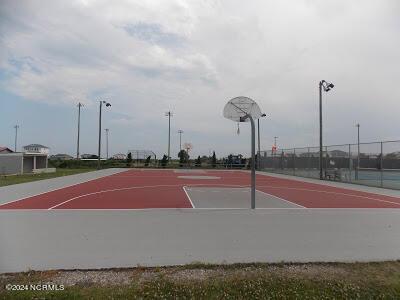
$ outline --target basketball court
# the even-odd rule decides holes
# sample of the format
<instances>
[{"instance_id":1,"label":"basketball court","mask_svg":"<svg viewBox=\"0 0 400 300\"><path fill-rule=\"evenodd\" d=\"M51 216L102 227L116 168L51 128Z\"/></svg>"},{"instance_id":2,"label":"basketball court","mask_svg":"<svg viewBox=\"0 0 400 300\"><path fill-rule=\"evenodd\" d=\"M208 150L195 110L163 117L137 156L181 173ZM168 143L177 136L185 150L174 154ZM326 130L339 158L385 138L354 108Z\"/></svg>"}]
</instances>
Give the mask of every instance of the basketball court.
<instances>
[{"instance_id":1,"label":"basketball court","mask_svg":"<svg viewBox=\"0 0 400 300\"><path fill-rule=\"evenodd\" d=\"M165 170L132 169L118 173L29 196L8 201L0 200L0 209L64 210L95 209L206 209L242 209L250 207L250 175L248 171L202 170ZM259 174L256 180L256 209L301 209L336 208L400 208L400 197L369 192L291 179L274 177L269 175Z\"/></svg>"}]
</instances>

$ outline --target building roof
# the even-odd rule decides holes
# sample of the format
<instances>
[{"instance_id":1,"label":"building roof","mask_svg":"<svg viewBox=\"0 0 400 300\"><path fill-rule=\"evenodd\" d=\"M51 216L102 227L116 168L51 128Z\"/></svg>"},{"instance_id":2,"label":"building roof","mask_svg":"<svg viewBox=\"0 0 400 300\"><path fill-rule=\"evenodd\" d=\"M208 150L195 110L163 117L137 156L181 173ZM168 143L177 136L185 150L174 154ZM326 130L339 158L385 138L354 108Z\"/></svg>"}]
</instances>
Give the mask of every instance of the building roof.
<instances>
[{"instance_id":1,"label":"building roof","mask_svg":"<svg viewBox=\"0 0 400 300\"><path fill-rule=\"evenodd\" d=\"M9 152L14 152L14 151L7 147L1 146L0 147L0 152L6 151Z\"/></svg>"},{"instance_id":2,"label":"building roof","mask_svg":"<svg viewBox=\"0 0 400 300\"><path fill-rule=\"evenodd\" d=\"M40 144L31 144L24 146L24 148L29 147L33 147L44 148L48 149L49 148L45 146Z\"/></svg>"}]
</instances>

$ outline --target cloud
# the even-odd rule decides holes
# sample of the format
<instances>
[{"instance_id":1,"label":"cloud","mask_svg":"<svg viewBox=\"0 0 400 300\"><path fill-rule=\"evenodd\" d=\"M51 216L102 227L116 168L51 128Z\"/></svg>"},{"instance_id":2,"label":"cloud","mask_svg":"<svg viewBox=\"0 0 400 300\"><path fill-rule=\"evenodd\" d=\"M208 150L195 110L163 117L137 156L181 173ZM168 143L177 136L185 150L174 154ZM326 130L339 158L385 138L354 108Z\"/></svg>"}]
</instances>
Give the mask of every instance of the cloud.
<instances>
[{"instance_id":1,"label":"cloud","mask_svg":"<svg viewBox=\"0 0 400 300\"><path fill-rule=\"evenodd\" d=\"M101 98L106 98L113 103L113 111L126 116L112 121L119 126L152 126L152 132L164 132L164 110L174 110L173 126L192 134L196 151L205 151L212 146L223 152L247 152L248 148L245 136L235 136L235 125L222 118L222 108L230 98L241 95L253 97L271 118L262 121L265 126L263 133L264 145L270 145L274 135L280 136L280 142L288 146L317 144L318 104L317 84L320 79L332 80L337 87L324 97L324 112L326 141L332 143L350 142L353 138L352 123L359 122L368 128L365 138L371 139L394 135L393 127L397 117L389 111L399 111L399 92L395 89L399 64L399 20L395 12L399 9L398 1L288 1L252 1L245 4L240 0L224 1L171 0L123 1L90 0L69 2L59 1L22 2L8 0L0 3L0 88L30 101L38 101L60 106L70 106L80 100L91 106Z\"/></svg>"}]
</instances>

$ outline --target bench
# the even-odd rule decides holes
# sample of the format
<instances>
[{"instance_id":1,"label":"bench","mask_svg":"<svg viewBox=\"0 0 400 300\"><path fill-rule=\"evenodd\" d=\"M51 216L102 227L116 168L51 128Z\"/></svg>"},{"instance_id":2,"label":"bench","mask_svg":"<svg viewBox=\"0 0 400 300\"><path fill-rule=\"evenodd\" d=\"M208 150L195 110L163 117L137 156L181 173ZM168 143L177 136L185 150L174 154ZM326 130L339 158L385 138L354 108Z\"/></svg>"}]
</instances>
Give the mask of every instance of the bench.
<instances>
[{"instance_id":1,"label":"bench","mask_svg":"<svg viewBox=\"0 0 400 300\"><path fill-rule=\"evenodd\" d=\"M329 169L325 170L325 179L332 180L336 181L337 180L341 181L342 177L341 170L339 169Z\"/></svg>"}]
</instances>

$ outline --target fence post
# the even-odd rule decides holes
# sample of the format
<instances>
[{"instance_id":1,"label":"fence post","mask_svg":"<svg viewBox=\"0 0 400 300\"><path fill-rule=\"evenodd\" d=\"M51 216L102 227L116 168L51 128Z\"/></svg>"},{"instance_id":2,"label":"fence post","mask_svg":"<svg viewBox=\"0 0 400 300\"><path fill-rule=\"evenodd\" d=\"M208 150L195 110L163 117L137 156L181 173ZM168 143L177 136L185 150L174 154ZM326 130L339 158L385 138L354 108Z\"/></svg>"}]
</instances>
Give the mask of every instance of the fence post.
<instances>
[{"instance_id":1,"label":"fence post","mask_svg":"<svg viewBox=\"0 0 400 300\"><path fill-rule=\"evenodd\" d=\"M380 186L383 187L383 142L381 142L381 148L380 163Z\"/></svg>"}]
</instances>

